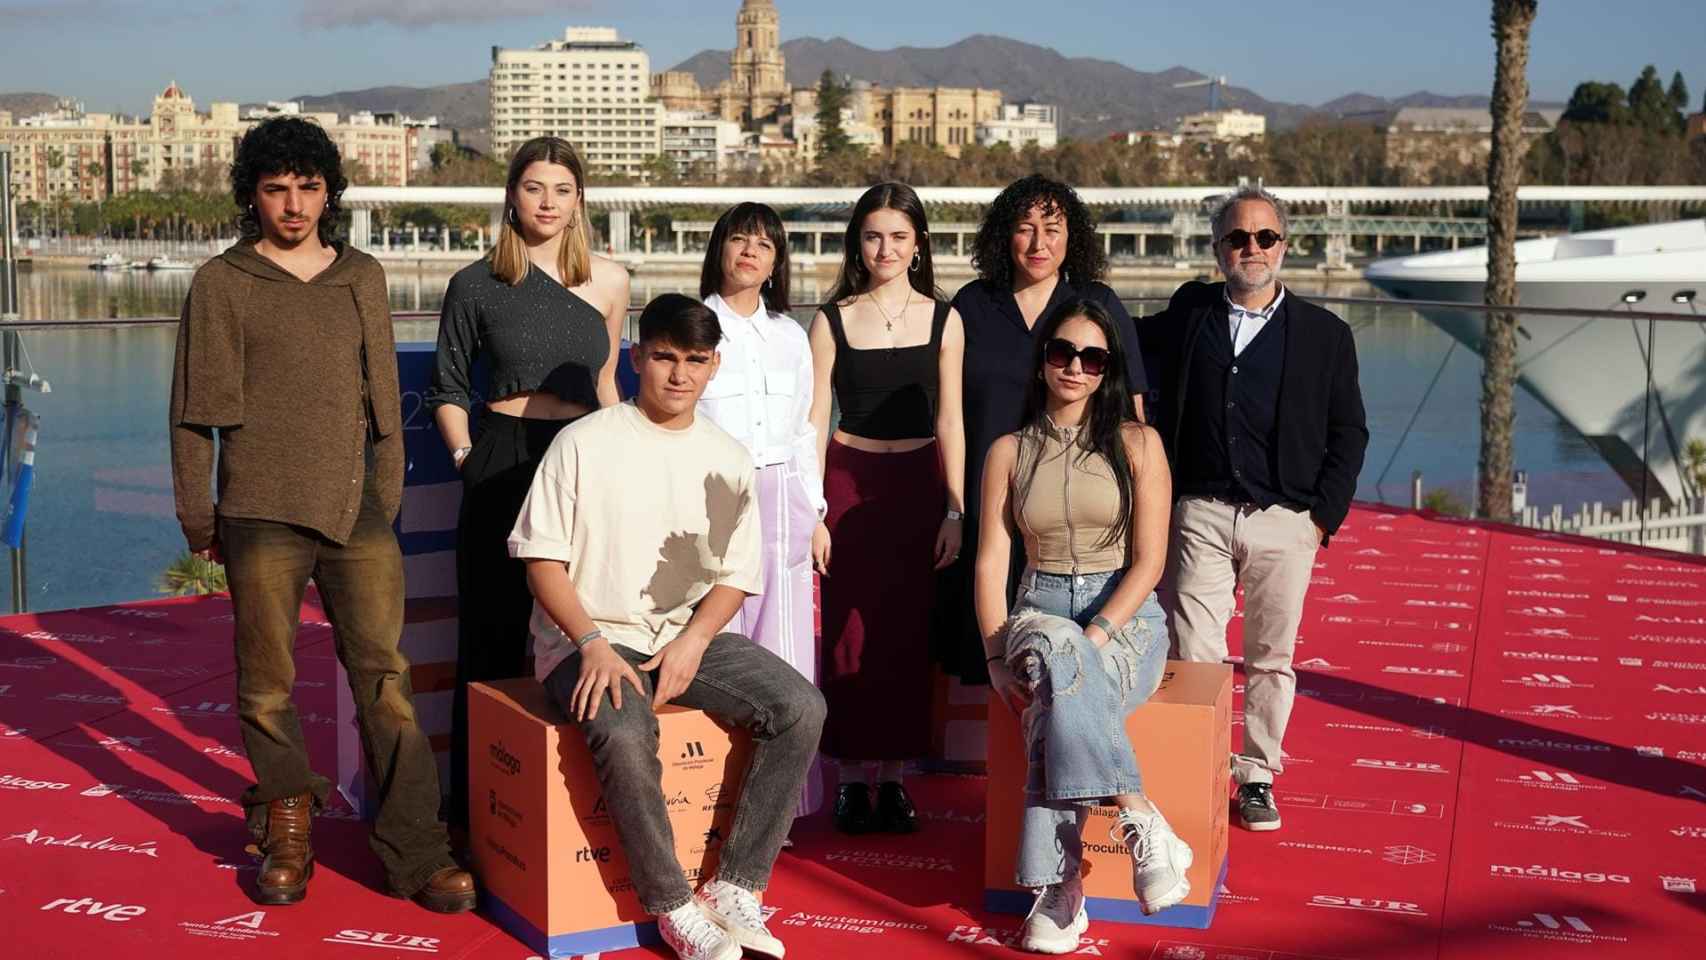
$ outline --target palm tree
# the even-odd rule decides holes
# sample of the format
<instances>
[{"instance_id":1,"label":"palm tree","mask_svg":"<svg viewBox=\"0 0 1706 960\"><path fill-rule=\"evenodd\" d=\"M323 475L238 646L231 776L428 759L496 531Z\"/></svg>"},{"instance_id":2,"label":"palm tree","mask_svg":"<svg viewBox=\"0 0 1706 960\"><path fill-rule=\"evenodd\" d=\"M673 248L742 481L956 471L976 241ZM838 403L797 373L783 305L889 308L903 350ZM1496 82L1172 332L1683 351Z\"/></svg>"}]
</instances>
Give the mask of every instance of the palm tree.
<instances>
[{"instance_id":1,"label":"palm tree","mask_svg":"<svg viewBox=\"0 0 1706 960\"><path fill-rule=\"evenodd\" d=\"M1518 221L1517 195L1527 144L1521 131L1528 98L1526 74L1530 30L1537 14L1538 0L1492 0L1492 31L1496 46L1496 67L1491 102L1493 133L1488 169L1488 277L1484 290L1484 302L1491 307L1513 307L1517 304L1515 238ZM1510 312L1488 313L1484 335L1478 496L1482 516L1508 522L1512 517L1512 483L1517 314Z\"/></svg>"},{"instance_id":2,"label":"palm tree","mask_svg":"<svg viewBox=\"0 0 1706 960\"><path fill-rule=\"evenodd\" d=\"M225 592L228 588L225 566L185 551L161 573L157 585L158 592L171 596L190 596Z\"/></svg>"}]
</instances>

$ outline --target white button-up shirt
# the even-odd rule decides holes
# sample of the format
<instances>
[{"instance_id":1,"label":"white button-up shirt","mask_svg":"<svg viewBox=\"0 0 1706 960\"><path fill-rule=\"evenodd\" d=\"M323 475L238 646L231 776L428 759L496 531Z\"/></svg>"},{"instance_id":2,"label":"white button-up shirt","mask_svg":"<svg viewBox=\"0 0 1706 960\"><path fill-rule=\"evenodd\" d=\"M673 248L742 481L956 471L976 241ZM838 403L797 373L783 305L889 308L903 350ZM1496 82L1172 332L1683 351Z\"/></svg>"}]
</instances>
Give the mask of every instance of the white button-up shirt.
<instances>
[{"instance_id":1,"label":"white button-up shirt","mask_svg":"<svg viewBox=\"0 0 1706 960\"><path fill-rule=\"evenodd\" d=\"M1279 291L1271 303L1261 310L1252 311L1231 300L1229 294L1223 291L1229 311L1229 330L1233 346L1233 356L1238 356L1267 324L1278 310L1285 296L1285 289L1281 285Z\"/></svg>"},{"instance_id":2,"label":"white button-up shirt","mask_svg":"<svg viewBox=\"0 0 1706 960\"><path fill-rule=\"evenodd\" d=\"M699 401L698 410L745 445L758 468L792 463L814 508L822 517L825 507L817 450L817 437L809 417L813 392L813 369L809 340L800 324L786 315L769 311L761 299L757 313L744 317L714 292L703 301L717 313L723 333L720 368Z\"/></svg>"}]
</instances>

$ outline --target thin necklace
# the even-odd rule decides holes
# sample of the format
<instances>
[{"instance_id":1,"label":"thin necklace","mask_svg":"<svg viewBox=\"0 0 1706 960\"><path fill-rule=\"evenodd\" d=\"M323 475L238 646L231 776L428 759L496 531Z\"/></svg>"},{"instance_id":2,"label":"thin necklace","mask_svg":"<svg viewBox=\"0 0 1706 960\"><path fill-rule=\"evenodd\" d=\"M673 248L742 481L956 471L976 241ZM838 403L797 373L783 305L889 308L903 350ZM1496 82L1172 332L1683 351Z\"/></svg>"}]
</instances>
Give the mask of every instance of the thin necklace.
<instances>
[{"instance_id":1,"label":"thin necklace","mask_svg":"<svg viewBox=\"0 0 1706 960\"><path fill-rule=\"evenodd\" d=\"M889 332L891 339L891 349L897 349L893 342L894 319L886 310L872 292L867 291L866 297L876 306L885 318L885 329ZM908 284L900 316L904 332L904 324L912 290Z\"/></svg>"}]
</instances>

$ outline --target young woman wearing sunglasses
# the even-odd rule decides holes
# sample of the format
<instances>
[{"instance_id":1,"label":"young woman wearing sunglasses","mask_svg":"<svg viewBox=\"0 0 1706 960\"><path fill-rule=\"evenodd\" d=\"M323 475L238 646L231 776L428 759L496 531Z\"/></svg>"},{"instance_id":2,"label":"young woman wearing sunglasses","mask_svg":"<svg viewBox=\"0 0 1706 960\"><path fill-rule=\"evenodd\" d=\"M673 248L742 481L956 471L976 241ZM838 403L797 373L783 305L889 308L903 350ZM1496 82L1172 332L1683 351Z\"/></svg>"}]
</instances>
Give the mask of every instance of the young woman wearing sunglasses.
<instances>
[{"instance_id":1,"label":"young woman wearing sunglasses","mask_svg":"<svg viewBox=\"0 0 1706 960\"><path fill-rule=\"evenodd\" d=\"M1076 948L1088 924L1080 875L1081 836L1092 805L1116 805L1119 836L1133 856L1134 887L1142 909L1151 914L1181 901L1190 891L1185 875L1193 855L1145 796L1123 719L1158 688L1169 648L1164 616L1154 592L1165 562L1172 482L1158 433L1135 421L1125 376L1126 355L1119 326L1098 302L1086 299L1067 303L1042 323L1021 428L993 443L983 471L975 607L992 687L1010 709L1023 712L1030 759L1016 881L1039 892L1021 933L1023 949L1060 954ZM1013 541L1023 542L1025 562L1010 620L1007 589ZM1027 639L1046 631L1046 643Z\"/></svg>"},{"instance_id":2,"label":"young woman wearing sunglasses","mask_svg":"<svg viewBox=\"0 0 1706 960\"><path fill-rule=\"evenodd\" d=\"M841 763L834 822L845 833L916 830L917 813L901 782L904 762L926 755L931 745L932 678L929 649L930 612L935 597L934 574L960 553L965 441L960 412L962 330L958 316L936 293L925 210L916 193L903 183L883 183L869 189L856 204L845 234L844 260L836 287L809 329L815 377L811 418L818 431L827 513L811 544L814 561L823 575L820 684L829 706L821 750ZM867 781L869 763L876 765L877 794L874 806ZM831 433L831 388L841 415Z\"/></svg>"}]
</instances>

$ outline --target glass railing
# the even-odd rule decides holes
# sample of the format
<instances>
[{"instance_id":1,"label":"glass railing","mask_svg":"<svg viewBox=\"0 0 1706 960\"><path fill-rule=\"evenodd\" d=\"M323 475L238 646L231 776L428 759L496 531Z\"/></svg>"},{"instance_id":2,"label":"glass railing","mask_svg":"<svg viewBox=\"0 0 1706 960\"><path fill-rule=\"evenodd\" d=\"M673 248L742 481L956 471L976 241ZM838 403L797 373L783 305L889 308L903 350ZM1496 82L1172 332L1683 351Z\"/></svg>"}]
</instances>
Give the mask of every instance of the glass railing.
<instances>
[{"instance_id":1,"label":"glass railing","mask_svg":"<svg viewBox=\"0 0 1706 960\"><path fill-rule=\"evenodd\" d=\"M1698 553L1706 518L1700 491L1706 468L1706 326L1689 303L1675 302L1670 312L1623 304L1606 308L1521 311L1514 444L1520 522L1533 527ZM49 393L24 391L23 404L41 418L24 562L25 604L36 611L156 596L161 574L184 550L172 501L166 416L176 319L159 315L175 309L175 285L152 311L113 307L99 293L67 297L55 316L98 316L110 312L151 312L153 316L11 324L22 346L15 367L26 377L32 370L52 385ZM1340 313L1355 333L1371 440L1358 488L1358 499L1467 515L1475 508L1481 364L1476 348L1487 308L1477 304L1403 302L1371 296L1363 284L1310 285L1299 278L1292 289ZM430 352L443 278L411 287L392 277L397 340ZM1134 316L1151 315L1164 308L1173 280L1120 291ZM634 281L635 305L666 290L694 291L697 277L659 277ZM808 304L826 293L825 284L796 292ZM806 305L793 313L804 324L815 308ZM1651 292L1647 306L1672 295L1668 290Z\"/></svg>"}]
</instances>

